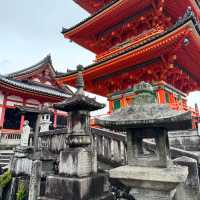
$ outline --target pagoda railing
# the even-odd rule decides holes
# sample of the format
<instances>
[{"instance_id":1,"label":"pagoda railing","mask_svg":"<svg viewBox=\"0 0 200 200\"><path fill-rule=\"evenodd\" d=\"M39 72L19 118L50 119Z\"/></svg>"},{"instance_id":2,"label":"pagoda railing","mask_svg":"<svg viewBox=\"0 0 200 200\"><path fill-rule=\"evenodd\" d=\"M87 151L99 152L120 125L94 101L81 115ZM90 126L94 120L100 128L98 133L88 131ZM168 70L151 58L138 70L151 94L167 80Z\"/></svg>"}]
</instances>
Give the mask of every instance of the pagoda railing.
<instances>
[{"instance_id":1,"label":"pagoda railing","mask_svg":"<svg viewBox=\"0 0 200 200\"><path fill-rule=\"evenodd\" d=\"M0 145L15 146L20 144L21 132L20 130L6 130L2 129L1 131L0 129Z\"/></svg>"}]
</instances>

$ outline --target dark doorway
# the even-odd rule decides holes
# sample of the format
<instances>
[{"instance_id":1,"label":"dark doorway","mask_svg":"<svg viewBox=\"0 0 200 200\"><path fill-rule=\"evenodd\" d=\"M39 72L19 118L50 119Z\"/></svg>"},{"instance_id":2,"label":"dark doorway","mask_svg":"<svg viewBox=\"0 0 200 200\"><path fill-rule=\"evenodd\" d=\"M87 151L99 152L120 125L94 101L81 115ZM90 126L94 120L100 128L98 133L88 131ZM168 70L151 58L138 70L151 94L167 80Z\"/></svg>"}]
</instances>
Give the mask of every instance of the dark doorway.
<instances>
[{"instance_id":1,"label":"dark doorway","mask_svg":"<svg viewBox=\"0 0 200 200\"><path fill-rule=\"evenodd\" d=\"M3 128L6 129L20 129L21 116L20 112L17 112L16 109L10 108L6 108L5 115L4 120L5 118Z\"/></svg>"},{"instance_id":2,"label":"dark doorway","mask_svg":"<svg viewBox=\"0 0 200 200\"><path fill-rule=\"evenodd\" d=\"M25 120L28 120L29 121L29 125L33 130L34 131L36 126L37 116L39 114L31 112L26 112L24 116L25 116Z\"/></svg>"}]
</instances>

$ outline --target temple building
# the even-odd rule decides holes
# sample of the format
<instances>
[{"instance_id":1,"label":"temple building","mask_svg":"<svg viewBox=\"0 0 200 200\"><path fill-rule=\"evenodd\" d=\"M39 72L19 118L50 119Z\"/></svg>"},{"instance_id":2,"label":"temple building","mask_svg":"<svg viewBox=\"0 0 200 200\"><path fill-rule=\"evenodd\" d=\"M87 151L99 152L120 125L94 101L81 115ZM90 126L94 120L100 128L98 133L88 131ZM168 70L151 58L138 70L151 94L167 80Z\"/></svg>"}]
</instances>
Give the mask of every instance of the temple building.
<instances>
[{"instance_id":1,"label":"temple building","mask_svg":"<svg viewBox=\"0 0 200 200\"><path fill-rule=\"evenodd\" d=\"M96 59L94 63L85 67L83 74L87 91L103 96L108 97L110 108L110 112L117 108L124 107L134 100L134 92L131 92L135 84L144 81L153 84L155 93L159 103L169 103L174 109L183 110L188 110L186 98L189 92L200 90L200 63L199 59L200 53L200 28L199 24L200 12L199 10L200 6L198 1L184 0L156 0L152 1L148 0L141 1L119 0L108 0L100 1L94 0L90 1L86 0L75 0L75 2L92 14L86 19L72 27L67 29L63 28L62 32L64 37L73 41L96 54ZM58 83L74 86L77 72L73 71L68 73L57 76ZM192 110L194 118L199 116L197 110Z\"/></svg>"},{"instance_id":2,"label":"temple building","mask_svg":"<svg viewBox=\"0 0 200 200\"><path fill-rule=\"evenodd\" d=\"M42 105L48 103L50 104L58 102L72 95L72 91L66 86L61 87L56 82L55 78L58 74L53 67L50 55L49 55L36 64L23 70L12 73L4 76L0 74L0 133L14 132L16 133L20 132L23 128L24 120L28 120L31 127L34 129L37 116L38 108ZM53 110L51 118L53 128L65 126L67 122L66 117L66 113L58 112Z\"/></svg>"}]
</instances>

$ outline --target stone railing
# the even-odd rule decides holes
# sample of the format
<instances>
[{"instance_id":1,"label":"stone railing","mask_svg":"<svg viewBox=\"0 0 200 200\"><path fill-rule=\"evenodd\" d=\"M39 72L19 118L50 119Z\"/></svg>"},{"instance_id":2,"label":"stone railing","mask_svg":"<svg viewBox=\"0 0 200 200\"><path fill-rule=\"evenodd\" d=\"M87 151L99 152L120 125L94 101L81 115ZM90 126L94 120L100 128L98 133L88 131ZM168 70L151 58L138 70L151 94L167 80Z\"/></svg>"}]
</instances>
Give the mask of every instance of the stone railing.
<instances>
[{"instance_id":1,"label":"stone railing","mask_svg":"<svg viewBox=\"0 0 200 200\"><path fill-rule=\"evenodd\" d=\"M109 131L105 129L96 128L92 128L91 131L92 131L93 139L93 140L96 144L97 148L97 152L98 160L101 162L108 164L112 166L122 165L126 163L127 161L127 156L126 152L127 152L126 142L126 138L125 134L121 133L117 133Z\"/></svg>"},{"instance_id":2,"label":"stone railing","mask_svg":"<svg viewBox=\"0 0 200 200\"><path fill-rule=\"evenodd\" d=\"M125 133L118 133L110 131L111 130L96 128L92 128L92 131L93 137L97 145L97 151L98 159L99 161L104 162L108 164L113 168L114 164L119 165L125 164L127 162L126 151L126 137ZM170 150L172 158L173 159L183 156L189 157L195 159L197 162L199 166L200 164L200 151L198 152L194 152L181 149L173 147L170 147ZM150 151L154 151L155 149L155 144L149 141L144 141L144 147ZM181 135L179 134L182 132L178 131L180 132L173 132L169 133L170 139L171 141L171 138L173 142L173 139L172 135L175 134ZM196 135L195 131L191 131L191 133ZM184 130L182 133L185 134Z\"/></svg>"},{"instance_id":3,"label":"stone railing","mask_svg":"<svg viewBox=\"0 0 200 200\"><path fill-rule=\"evenodd\" d=\"M66 148L66 138L67 128L63 128L65 129L58 129L45 132L40 132L38 136L39 138L39 148L43 148L47 149L52 152L57 153L58 153L64 149Z\"/></svg>"},{"instance_id":4,"label":"stone railing","mask_svg":"<svg viewBox=\"0 0 200 200\"><path fill-rule=\"evenodd\" d=\"M170 144L171 146L182 149L188 151L200 151L200 137L198 133L198 130L192 129L194 130L181 131L177 131L169 132Z\"/></svg>"},{"instance_id":5,"label":"stone railing","mask_svg":"<svg viewBox=\"0 0 200 200\"><path fill-rule=\"evenodd\" d=\"M20 144L21 132L22 131L15 131L9 130L11 131L0 131L0 144L3 145L15 146Z\"/></svg>"},{"instance_id":6,"label":"stone railing","mask_svg":"<svg viewBox=\"0 0 200 200\"><path fill-rule=\"evenodd\" d=\"M126 164L127 162L127 154L126 137L126 133L120 133L111 131L106 129L98 128L91 128L93 138L93 142L95 143L97 151L98 161L99 161L113 167ZM39 148L43 148L47 149L52 152L57 153L67 148L66 142L67 132L67 129L59 129L46 132L39 132ZM200 153L188 151L181 149L170 147L172 158L176 158L181 156L185 156L190 157L196 160L200 164ZM150 142L145 141L144 146L148 149L153 151L155 148L155 144ZM174 138L173 135L185 135L184 131L182 132L175 132L169 133L170 139L173 145ZM194 134L196 137L196 132L192 131L191 134L192 135Z\"/></svg>"}]
</instances>

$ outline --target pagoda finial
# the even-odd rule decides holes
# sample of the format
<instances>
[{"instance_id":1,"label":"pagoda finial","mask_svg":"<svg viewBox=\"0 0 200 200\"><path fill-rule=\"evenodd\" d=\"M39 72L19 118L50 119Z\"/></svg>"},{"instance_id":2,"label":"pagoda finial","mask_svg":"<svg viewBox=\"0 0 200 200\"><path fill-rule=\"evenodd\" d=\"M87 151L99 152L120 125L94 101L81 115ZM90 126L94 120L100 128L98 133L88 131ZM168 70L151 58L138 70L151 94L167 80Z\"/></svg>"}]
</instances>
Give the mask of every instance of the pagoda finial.
<instances>
[{"instance_id":1,"label":"pagoda finial","mask_svg":"<svg viewBox=\"0 0 200 200\"><path fill-rule=\"evenodd\" d=\"M76 94L84 94L84 89L83 91L84 87L84 83L83 76L82 72L84 68L82 65L78 65L77 68L77 72L78 72L76 80L76 86L77 90Z\"/></svg>"}]
</instances>

